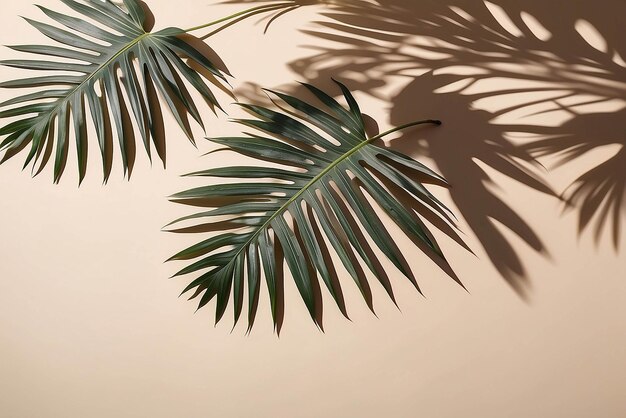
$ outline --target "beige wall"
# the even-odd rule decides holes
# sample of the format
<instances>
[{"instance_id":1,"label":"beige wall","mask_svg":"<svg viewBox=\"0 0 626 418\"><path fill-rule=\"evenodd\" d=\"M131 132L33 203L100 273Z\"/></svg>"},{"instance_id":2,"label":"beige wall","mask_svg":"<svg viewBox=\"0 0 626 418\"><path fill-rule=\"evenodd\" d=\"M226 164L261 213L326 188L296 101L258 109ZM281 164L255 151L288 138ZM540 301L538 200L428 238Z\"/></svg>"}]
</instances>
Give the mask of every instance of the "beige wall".
<instances>
[{"instance_id":1,"label":"beige wall","mask_svg":"<svg viewBox=\"0 0 626 418\"><path fill-rule=\"evenodd\" d=\"M555 36L540 42L525 33L520 39L510 34L499 40L519 47L500 58L459 51L439 28L429 38L409 27L403 37L389 37L350 51L347 45L301 31L321 29L311 22L322 19L323 6L297 10L278 21L264 37L253 19L218 35L210 42L237 78L233 83L244 96L254 88L245 82L290 89L294 80L313 80L325 86L333 73L355 89L364 109L384 128L416 118L439 117L444 126L403 137L392 145L421 158L451 178L453 190L432 189L460 215L460 226L476 257L442 236L442 246L469 292L458 287L397 234L427 297L420 297L406 280L391 272L401 312L373 285L377 318L370 313L347 279L344 286L352 322L344 320L327 298L324 335L315 329L293 285L287 281L285 323L280 339L274 336L263 292L260 315L250 337L242 324L232 332L227 320L214 329L211 308L194 313L195 305L177 297L187 279L167 279L179 266L162 261L197 238L161 233L160 227L191 209L168 202L164 197L198 183L177 175L212 165L219 159L200 155L212 147L202 141L196 151L168 118L168 170L139 154L132 181L123 180L117 164L109 184L102 187L98 155L91 155L87 181L78 189L75 164L72 158L60 185L53 185L50 169L34 179L21 170L22 156L0 166L0 415L4 417L530 417L626 417L626 283L623 233L612 243L610 230L623 220L624 164L595 175L597 184L616 183L618 219L608 218L596 243L593 224L579 235L578 218L583 204L563 212L563 204L546 189L558 194L580 175L596 167L624 146L626 71L612 52L624 50L622 0L607 0L586 8L583 2L500 2L515 17L521 8ZM595 149L557 168L555 155L540 158L546 169L523 161L523 154L498 150L504 143L520 146L554 134L567 134ZM151 1L158 26L194 26L244 6L208 6L204 0ZM9 2L0 16L0 43L9 44L43 41L19 16L42 16L29 2ZM207 115L207 135L235 133L237 128ZM415 15L434 17L444 7L412 0ZM486 13L484 4L475 0L453 2L473 14ZM596 72L589 75L575 59L597 56ZM400 71L387 64L393 56L408 59L408 69ZM42 5L61 10L57 0L41 0ZM12 78L18 72L2 68L0 79ZM513 170L511 160L520 164L530 175ZM218 163L235 162L238 158L224 154ZM442 50L459 58L446 64ZM364 13L356 23L374 25ZM567 98L555 99L562 90L574 92ZM399 0L389 2L392 7L412 4ZM487 14L480 21L497 28ZM16 56L5 47L2 59ZM519 85L518 96L504 94ZM523 52L544 49L543 56Z\"/></svg>"}]
</instances>

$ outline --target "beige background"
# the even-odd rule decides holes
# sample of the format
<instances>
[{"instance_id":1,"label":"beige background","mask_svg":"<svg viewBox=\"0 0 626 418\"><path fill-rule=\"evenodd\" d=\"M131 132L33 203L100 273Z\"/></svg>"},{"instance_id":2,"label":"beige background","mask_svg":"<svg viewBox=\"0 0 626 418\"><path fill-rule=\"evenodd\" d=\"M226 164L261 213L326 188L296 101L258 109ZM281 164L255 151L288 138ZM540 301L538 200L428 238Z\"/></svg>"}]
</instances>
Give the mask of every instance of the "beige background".
<instances>
[{"instance_id":1,"label":"beige background","mask_svg":"<svg viewBox=\"0 0 626 418\"><path fill-rule=\"evenodd\" d=\"M601 164L624 146L625 71L614 51L624 51L623 1L583 2L554 2L540 7L501 1L502 9L470 0L453 2L468 12L488 10L501 26L483 16L481 21L519 44L506 65L497 57L477 59L461 54L457 65L425 65L426 60L439 61L424 45L451 48L410 30L401 37L387 37L350 52L344 40L302 32L319 30L325 6L310 6L285 15L262 37L262 26L252 19L209 40L237 78L233 83L245 97L255 86L293 88L293 81L311 79L325 86L333 73L354 88L364 110L379 122L381 130L416 118L437 117L445 120L442 128L420 131L392 143L407 152L422 155L406 143L429 144L424 161L453 178L453 192L432 188L460 217L460 226L475 257L442 236L442 245L468 292L456 285L396 233L427 296L423 298L390 268L401 312L373 285L376 319L346 280L344 286L352 322L345 320L331 303L325 304L325 335L315 329L293 285L287 280L285 325L279 339L273 333L264 292L257 324L249 337L242 323L232 332L228 320L214 328L212 307L195 313L195 304L176 297L188 280L167 278L180 266L162 261L199 238L161 233L160 227L191 209L168 202L166 196L199 183L177 175L212 165L238 161L234 155L200 156L212 147L200 140L199 151L189 144L168 115L168 168L152 165L140 151L132 181L122 180L118 159L108 186L101 186L99 155L91 155L87 180L79 189L73 155L60 185L52 185L51 169L34 179L21 170L22 156L0 166L0 357L0 415L7 417L519 417L626 417L626 283L623 232L613 245L610 231L625 215L618 196L618 219L608 219L598 240L594 240L593 224L579 235L577 206L565 212L559 199L533 188L483 161L499 154L484 144L510 136L512 143L529 143L528 135L509 135L497 125L524 125L537 134L583 132L595 150L556 168L554 155L540 158L546 169L519 162L558 194L580 175ZM158 26L194 26L246 6L211 6L204 0L167 1L149 0ZM44 39L17 16L42 16L29 2L5 3L0 20L1 44L40 42ZM579 65L544 54L545 61L522 51L542 48L567 47L566 58L594 50L608 56L609 67L590 76ZM560 25L558 44L515 33L500 11L516 16L523 7L527 22L538 22L550 33L550 24ZM550 89L575 91L569 99L557 100L524 78L545 77ZM207 136L238 132L236 128L207 114ZM444 6L414 1L413 13L435 18ZM387 63L393 56L413 57L416 64L396 72ZM624 164L606 174L623 193ZM435 77L453 73L462 83L484 77L470 89ZM508 206L533 234L520 232ZM513 85L520 85L519 97L502 94ZM42 0L41 4L60 10L59 1ZM15 76L17 71L1 69L2 80ZM519 110L497 112L521 102ZM16 56L5 48L1 58ZM358 71L347 64L365 63ZM533 23L537 36L546 35ZM310 47L328 48L334 55ZM358 57L368 47L374 53Z\"/></svg>"}]
</instances>

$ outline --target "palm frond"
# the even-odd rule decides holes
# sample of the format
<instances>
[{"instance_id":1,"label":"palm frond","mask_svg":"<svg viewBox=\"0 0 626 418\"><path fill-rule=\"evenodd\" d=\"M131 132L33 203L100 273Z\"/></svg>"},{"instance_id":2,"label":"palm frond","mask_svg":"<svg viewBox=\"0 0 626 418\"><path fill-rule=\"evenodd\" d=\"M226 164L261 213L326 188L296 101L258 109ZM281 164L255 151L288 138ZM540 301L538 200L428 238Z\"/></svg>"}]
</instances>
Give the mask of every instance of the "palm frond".
<instances>
[{"instance_id":1,"label":"palm frond","mask_svg":"<svg viewBox=\"0 0 626 418\"><path fill-rule=\"evenodd\" d=\"M176 254L171 260L197 260L178 272L176 276L204 271L184 289L183 293L194 291L192 298L200 296L199 309L216 298L216 323L223 317L232 293L235 324L239 319L243 303L244 276L248 287L248 323L251 328L254 321L262 269L269 292L274 324L278 323L279 265L277 254L282 253L301 296L313 320L321 327L320 302L316 296L319 276L344 314L341 286L333 275L322 235L326 238L364 296L368 300L367 280L354 251L395 301L391 285L355 225L359 223L371 239L398 269L418 287L404 257L366 194L424 251L446 265L441 249L419 215L420 210L434 214L448 226L455 224L447 208L425 188L421 181L445 184L445 180L427 167L405 155L374 144L376 140L394 131L422 123L440 123L433 120L415 122L372 137L367 136L362 113L355 99L343 84L338 83L348 104L347 108L339 104L333 97L311 85L303 85L323 103L324 109L280 92L270 91L292 108L280 105L282 112L250 104L240 104L256 119L236 119L238 123L263 133L238 137L216 138L212 141L238 153L260 160L278 163L281 167L240 166L209 169L188 175L215 178L246 179L245 182L214 184L185 191L172 196L173 201L213 208L174 221L200 220L205 230L218 229L222 232ZM420 209L402 204L384 183L407 191Z\"/></svg>"},{"instance_id":2,"label":"palm frond","mask_svg":"<svg viewBox=\"0 0 626 418\"><path fill-rule=\"evenodd\" d=\"M5 66L38 71L42 75L0 83L3 88L35 88L39 89L0 103L0 118L18 118L0 129L0 135L6 135L0 149L5 151L3 162L31 144L24 167L33 162L33 170L37 175L48 162L54 145L54 181L58 182L64 170L70 145L70 128L74 132L80 182L86 174L88 142L86 121L89 117L93 120L102 157L105 182L109 176L111 168L112 138L117 136L125 174L130 175L134 164L135 144L134 119L146 151L150 157L152 142L161 160L166 161L162 133L162 117L158 96L162 97L189 139L194 142L187 113L202 126L200 114L185 85L185 81L199 92L212 108L220 106L204 80L219 86L225 75L200 51L182 37L185 32L177 28L170 28L152 33L146 31L147 21L146 13L137 0L124 0L123 8L108 0L60 0L82 17L78 18L40 7L45 14L65 29L29 19L29 23L61 46L29 45L10 46L13 50L38 55L39 59L6 60L1 62ZM50 57L62 59L54 61Z\"/></svg>"}]
</instances>

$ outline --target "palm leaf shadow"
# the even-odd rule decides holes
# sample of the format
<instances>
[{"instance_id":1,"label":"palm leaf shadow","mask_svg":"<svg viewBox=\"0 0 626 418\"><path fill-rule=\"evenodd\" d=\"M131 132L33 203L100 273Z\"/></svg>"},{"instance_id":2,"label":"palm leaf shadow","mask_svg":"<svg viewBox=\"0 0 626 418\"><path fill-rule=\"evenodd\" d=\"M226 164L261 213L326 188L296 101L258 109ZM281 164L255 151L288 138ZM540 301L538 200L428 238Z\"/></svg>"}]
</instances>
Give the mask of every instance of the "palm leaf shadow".
<instances>
[{"instance_id":1,"label":"palm leaf shadow","mask_svg":"<svg viewBox=\"0 0 626 418\"><path fill-rule=\"evenodd\" d=\"M320 29L304 29L309 36L333 42L332 47L308 46L314 53L290 63L290 68L308 81L322 83L332 75L349 81L351 88L384 99L377 91L395 79L409 79L403 89L391 99L391 123L403 120L417 108L432 110L446 121L444 128L420 146L409 148L415 141L398 141L405 153L427 155L433 158L441 173L452 183L451 196L492 263L512 287L522 295L529 284L525 267L509 241L496 227L495 221L511 231L538 253L548 255L540 236L495 192L480 164L484 164L533 189L563 199L569 208L579 212L579 234L592 227L597 240L606 231L612 231L614 246L618 248L624 212L626 142L623 116L626 103L626 47L619 20L626 12L626 3L612 2L603 8L586 1L568 2L567 7L537 0L522 2L507 0L492 3L474 0L458 0L447 2L401 0L324 2L328 7L317 24ZM557 165L548 165L554 171L594 149L613 144L619 149L614 156L571 181L571 187L554 193L547 183L548 173L534 160L550 161L558 157ZM528 137L522 144L510 140L511 132ZM496 99L507 105L494 106Z\"/></svg>"}]
</instances>

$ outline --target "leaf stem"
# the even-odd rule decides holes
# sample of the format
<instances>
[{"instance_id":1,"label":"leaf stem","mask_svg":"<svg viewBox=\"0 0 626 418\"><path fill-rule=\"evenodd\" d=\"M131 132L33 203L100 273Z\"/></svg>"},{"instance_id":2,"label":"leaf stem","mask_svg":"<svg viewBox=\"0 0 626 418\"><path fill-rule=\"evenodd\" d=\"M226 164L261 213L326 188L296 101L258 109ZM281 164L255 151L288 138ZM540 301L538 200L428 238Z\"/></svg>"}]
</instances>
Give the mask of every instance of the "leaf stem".
<instances>
[{"instance_id":1,"label":"leaf stem","mask_svg":"<svg viewBox=\"0 0 626 418\"><path fill-rule=\"evenodd\" d=\"M369 139L368 141L373 141L381 138L385 136L404 129L415 126L423 124L431 124L440 125L443 123L439 120L427 119L429 120L422 120L409 123L396 127L384 132L377 135Z\"/></svg>"},{"instance_id":2,"label":"leaf stem","mask_svg":"<svg viewBox=\"0 0 626 418\"><path fill-rule=\"evenodd\" d=\"M233 19L240 17L246 18L254 15L260 13L267 11L276 10L280 8L294 6L296 2L292 1L287 1L289 2L269 4L258 6L241 11L219 19L205 24L189 28L184 30L184 32L189 32L202 29L208 27Z\"/></svg>"}]
</instances>

